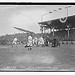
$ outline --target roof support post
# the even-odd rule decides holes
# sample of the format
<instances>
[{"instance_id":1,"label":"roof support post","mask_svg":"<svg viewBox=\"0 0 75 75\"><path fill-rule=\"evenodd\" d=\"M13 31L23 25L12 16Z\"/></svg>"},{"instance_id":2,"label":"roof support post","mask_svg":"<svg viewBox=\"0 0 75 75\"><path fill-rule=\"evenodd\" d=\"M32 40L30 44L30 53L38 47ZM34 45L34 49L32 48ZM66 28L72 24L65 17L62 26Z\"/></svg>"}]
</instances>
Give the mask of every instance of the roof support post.
<instances>
[{"instance_id":1,"label":"roof support post","mask_svg":"<svg viewBox=\"0 0 75 75\"><path fill-rule=\"evenodd\" d=\"M41 32L43 35L43 27L41 27Z\"/></svg>"},{"instance_id":2,"label":"roof support post","mask_svg":"<svg viewBox=\"0 0 75 75\"><path fill-rule=\"evenodd\" d=\"M68 39L69 37L69 26L67 26L68 32Z\"/></svg>"},{"instance_id":3,"label":"roof support post","mask_svg":"<svg viewBox=\"0 0 75 75\"><path fill-rule=\"evenodd\" d=\"M68 32L67 30L68 34L68 42L70 40L69 35L70 37L70 32L69 31L70 29L68 24L67 26Z\"/></svg>"},{"instance_id":4,"label":"roof support post","mask_svg":"<svg viewBox=\"0 0 75 75\"><path fill-rule=\"evenodd\" d=\"M53 29L53 38L54 36L54 27Z\"/></svg>"},{"instance_id":5,"label":"roof support post","mask_svg":"<svg viewBox=\"0 0 75 75\"><path fill-rule=\"evenodd\" d=\"M43 27L43 33L45 33L45 27Z\"/></svg>"},{"instance_id":6,"label":"roof support post","mask_svg":"<svg viewBox=\"0 0 75 75\"><path fill-rule=\"evenodd\" d=\"M43 26L43 33L42 34L44 39L44 36L45 30Z\"/></svg>"}]
</instances>

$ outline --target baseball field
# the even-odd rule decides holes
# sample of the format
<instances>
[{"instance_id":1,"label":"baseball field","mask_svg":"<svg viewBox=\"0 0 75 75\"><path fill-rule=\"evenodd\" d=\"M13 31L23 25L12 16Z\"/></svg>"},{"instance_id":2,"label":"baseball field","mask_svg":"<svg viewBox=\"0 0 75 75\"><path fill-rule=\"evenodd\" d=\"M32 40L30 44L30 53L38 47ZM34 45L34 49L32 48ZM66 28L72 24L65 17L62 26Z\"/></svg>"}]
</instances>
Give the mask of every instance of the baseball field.
<instances>
[{"instance_id":1,"label":"baseball field","mask_svg":"<svg viewBox=\"0 0 75 75\"><path fill-rule=\"evenodd\" d=\"M12 45L8 46L2 46L1 44L0 49L0 71L27 71L25 72L34 71L75 71L75 44L64 44L59 47L50 47L52 46L48 47L32 47L32 50L28 50L28 48L25 48L24 45L19 45L12 47L10 46Z\"/></svg>"}]
</instances>

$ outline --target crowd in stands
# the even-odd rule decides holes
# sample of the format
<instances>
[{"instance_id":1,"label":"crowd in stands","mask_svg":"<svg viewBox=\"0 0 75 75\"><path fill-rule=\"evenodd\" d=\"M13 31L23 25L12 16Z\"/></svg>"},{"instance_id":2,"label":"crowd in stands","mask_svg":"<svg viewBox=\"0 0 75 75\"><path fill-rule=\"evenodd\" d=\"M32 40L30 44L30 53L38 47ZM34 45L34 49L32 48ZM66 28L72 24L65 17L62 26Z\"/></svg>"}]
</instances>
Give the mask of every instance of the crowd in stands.
<instances>
[{"instance_id":1,"label":"crowd in stands","mask_svg":"<svg viewBox=\"0 0 75 75\"><path fill-rule=\"evenodd\" d=\"M54 34L58 39L62 41L66 41L70 40L71 41L75 41L75 30L69 30L69 38L68 35L68 31L66 30L61 30L63 31L58 31L54 32ZM53 36L53 32L51 32L49 36L51 38Z\"/></svg>"}]
</instances>

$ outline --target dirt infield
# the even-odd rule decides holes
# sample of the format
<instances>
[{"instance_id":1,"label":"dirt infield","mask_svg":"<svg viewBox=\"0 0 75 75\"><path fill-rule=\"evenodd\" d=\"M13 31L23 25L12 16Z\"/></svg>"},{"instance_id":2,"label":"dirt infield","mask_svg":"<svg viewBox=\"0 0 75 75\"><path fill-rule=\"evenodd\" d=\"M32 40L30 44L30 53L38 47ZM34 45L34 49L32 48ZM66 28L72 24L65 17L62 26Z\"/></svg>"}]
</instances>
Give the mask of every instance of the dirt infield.
<instances>
[{"instance_id":1,"label":"dirt infield","mask_svg":"<svg viewBox=\"0 0 75 75\"><path fill-rule=\"evenodd\" d=\"M15 45L14 47L8 46L0 46L0 71L75 71L75 45L71 45L67 44L66 45L62 45L59 47L54 47L56 48L50 47L33 47L32 50L29 50L22 45L18 45L17 48Z\"/></svg>"}]
</instances>

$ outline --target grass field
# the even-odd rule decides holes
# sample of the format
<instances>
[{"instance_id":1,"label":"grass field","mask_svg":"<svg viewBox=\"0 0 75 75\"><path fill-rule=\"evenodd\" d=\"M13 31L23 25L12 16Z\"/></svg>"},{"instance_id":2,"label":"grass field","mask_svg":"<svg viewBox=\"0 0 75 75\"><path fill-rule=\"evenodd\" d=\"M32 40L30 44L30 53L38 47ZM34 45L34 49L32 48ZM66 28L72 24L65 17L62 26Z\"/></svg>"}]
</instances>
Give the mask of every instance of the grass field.
<instances>
[{"instance_id":1,"label":"grass field","mask_svg":"<svg viewBox=\"0 0 75 75\"><path fill-rule=\"evenodd\" d=\"M16 47L15 45L14 47L8 46L0 46L0 71L75 71L75 44L71 45L72 44L65 44L63 45L59 46L61 47L54 47L56 48L52 47L33 47L31 51L30 49L29 52L27 48L23 48L25 47L23 45L19 45Z\"/></svg>"}]
</instances>

